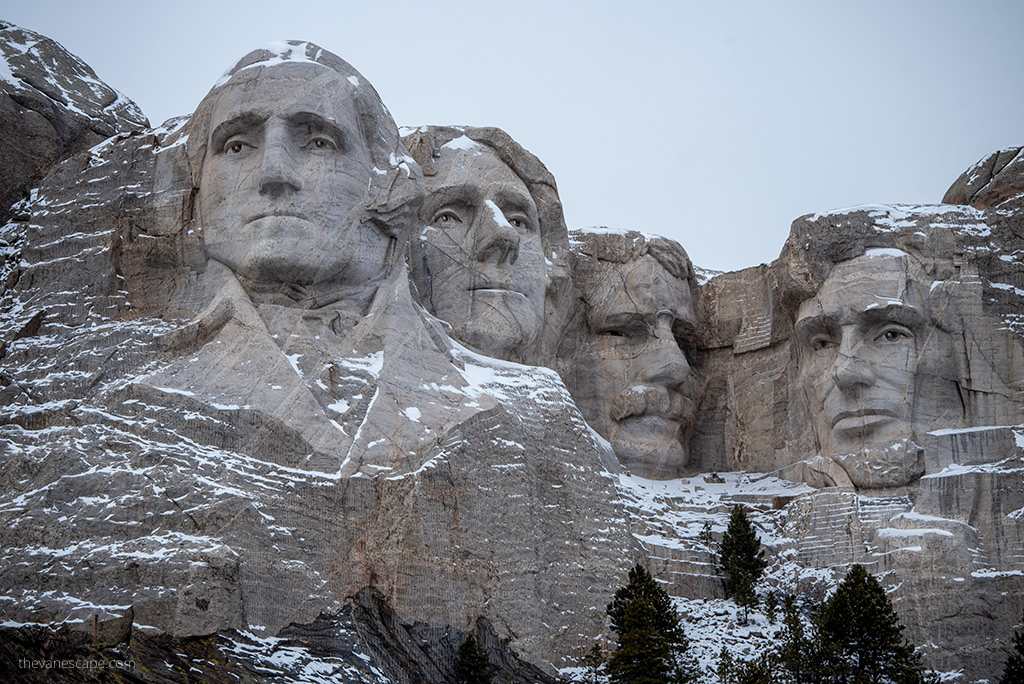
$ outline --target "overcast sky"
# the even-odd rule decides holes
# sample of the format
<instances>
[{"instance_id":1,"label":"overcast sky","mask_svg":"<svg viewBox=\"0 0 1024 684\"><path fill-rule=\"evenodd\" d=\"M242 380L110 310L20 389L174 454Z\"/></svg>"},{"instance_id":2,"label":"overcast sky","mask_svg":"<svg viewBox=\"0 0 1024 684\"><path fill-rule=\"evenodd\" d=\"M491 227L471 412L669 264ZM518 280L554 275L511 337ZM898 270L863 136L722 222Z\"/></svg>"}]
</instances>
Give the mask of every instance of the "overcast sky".
<instances>
[{"instance_id":1,"label":"overcast sky","mask_svg":"<svg viewBox=\"0 0 1024 684\"><path fill-rule=\"evenodd\" d=\"M500 126L544 161L557 180L569 228L600 225L658 233L680 241L698 266L732 271L776 258L793 219L802 214L865 203L935 203L961 172L991 151L1024 143L1024 1L771 2L574 2L518 0L511 2L342 1L250 2L18 2L6 1L0 17L54 39L88 63L103 80L135 100L155 125L171 116L189 113L222 73L247 51L274 40L309 39L345 58L373 83L400 125L457 124Z\"/></svg>"}]
</instances>

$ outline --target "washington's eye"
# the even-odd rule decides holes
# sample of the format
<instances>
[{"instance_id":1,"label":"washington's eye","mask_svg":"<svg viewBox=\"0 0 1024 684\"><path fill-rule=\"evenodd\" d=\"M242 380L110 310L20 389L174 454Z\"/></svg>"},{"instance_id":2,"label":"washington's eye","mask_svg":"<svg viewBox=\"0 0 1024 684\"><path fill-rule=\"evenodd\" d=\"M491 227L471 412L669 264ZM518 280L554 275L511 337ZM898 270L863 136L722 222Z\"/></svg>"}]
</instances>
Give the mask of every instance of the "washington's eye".
<instances>
[{"instance_id":1,"label":"washington's eye","mask_svg":"<svg viewBox=\"0 0 1024 684\"><path fill-rule=\"evenodd\" d=\"M605 330L601 334L613 337L625 337L627 336L625 332L621 330Z\"/></svg>"},{"instance_id":2,"label":"washington's eye","mask_svg":"<svg viewBox=\"0 0 1024 684\"><path fill-rule=\"evenodd\" d=\"M315 150L332 150L337 149L336 143L332 140L326 137L319 136L311 139L304 145L304 149Z\"/></svg>"},{"instance_id":3,"label":"washington's eye","mask_svg":"<svg viewBox=\"0 0 1024 684\"><path fill-rule=\"evenodd\" d=\"M238 155L245 151L246 148L253 147L243 140L236 138L228 140L225 144L223 150L225 154Z\"/></svg>"}]
</instances>

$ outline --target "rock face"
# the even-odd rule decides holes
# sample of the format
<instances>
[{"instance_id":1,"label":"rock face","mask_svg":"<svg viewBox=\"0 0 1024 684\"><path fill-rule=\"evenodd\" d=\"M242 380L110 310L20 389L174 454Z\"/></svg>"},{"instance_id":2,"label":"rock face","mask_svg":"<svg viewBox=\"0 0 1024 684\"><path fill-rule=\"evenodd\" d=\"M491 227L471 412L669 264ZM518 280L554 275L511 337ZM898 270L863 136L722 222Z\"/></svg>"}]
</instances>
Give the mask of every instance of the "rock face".
<instances>
[{"instance_id":1,"label":"rock face","mask_svg":"<svg viewBox=\"0 0 1024 684\"><path fill-rule=\"evenodd\" d=\"M622 576L641 551L629 531L610 473L615 458L584 421L555 372L481 356L448 339L439 323L412 301L405 269L398 266L423 193L418 173L372 88L348 64L310 44L283 44L245 57L187 122L98 148L61 165L39 189L29 222L9 224L5 232L18 249L15 285L4 294L3 483L5 618L19 622L86 619L134 607L136 623L182 637L243 628L264 636L339 610L349 596L373 586L404 619L465 630L480 616L491 620L496 635L529 660L556 664L602 632L606 578ZM340 225L309 223L300 207L345 199L329 190L339 148L357 156L378 182L337 212L356 246L345 252L360 281L322 280L340 271L322 266L338 255L306 244L277 242L270 253L260 244L285 224L311 241ZM263 153L249 197L217 196L224 164L250 164L249 150L267 147L272 135L294 145L300 168ZM235 90L249 93L242 103L289 103L293 108L255 126L232 98ZM235 245L222 238L236 218L251 238ZM313 279L281 282L282 261ZM325 124L347 117L353 122L339 132ZM319 114L322 106L344 106L329 117ZM362 139L386 142L354 151Z\"/></svg>"},{"instance_id":2,"label":"rock face","mask_svg":"<svg viewBox=\"0 0 1024 684\"><path fill-rule=\"evenodd\" d=\"M1009 634L1021 611L1024 465L1021 460L1022 350L1020 312L1024 311L1018 151L988 157L953 185L947 198L964 204L861 207L798 218L780 258L770 265L713 278L699 291L701 349L696 365L704 384L691 457L700 468L768 472L818 488L785 507L785 535L797 540L795 560L798 567L826 569L858 561L884 577L913 642L933 644L924 652L930 665L946 671L961 669L968 682L994 671L1002 657L995 635Z\"/></svg>"},{"instance_id":3,"label":"rock face","mask_svg":"<svg viewBox=\"0 0 1024 684\"><path fill-rule=\"evenodd\" d=\"M0 182L0 223L10 218L9 206L28 196L29 189L36 187L53 165L118 133L123 134L148 128L149 123L135 103L103 83L89 67L53 40L0 20L0 147L0 165L4 170Z\"/></svg>"},{"instance_id":4,"label":"rock face","mask_svg":"<svg viewBox=\"0 0 1024 684\"><path fill-rule=\"evenodd\" d=\"M774 263L698 281L683 248L663 238L604 229L567 234L554 182L542 163L496 128L426 127L400 134L373 88L348 63L312 44L289 41L249 53L217 83L192 116L90 148L56 165L2 229L0 312L0 610L6 654L81 654L91 640L79 632L42 633L43 624L97 625L97 648L166 666L227 661L239 675L305 682L330 667L338 682L447 681L457 643L473 629L509 681L545 681L608 635L603 609L633 562L644 562L664 581L687 617L689 636L706 665L726 642L766 649L779 630L760 617L757 630L735 624L713 557L732 505L746 506L770 554L765 589L822 598L854 562L879 575L930 666L979 682L1002 663L1002 646L1024 607L1024 275L1022 150L996 152L965 173L937 206L863 206L801 217Z\"/></svg>"}]
</instances>

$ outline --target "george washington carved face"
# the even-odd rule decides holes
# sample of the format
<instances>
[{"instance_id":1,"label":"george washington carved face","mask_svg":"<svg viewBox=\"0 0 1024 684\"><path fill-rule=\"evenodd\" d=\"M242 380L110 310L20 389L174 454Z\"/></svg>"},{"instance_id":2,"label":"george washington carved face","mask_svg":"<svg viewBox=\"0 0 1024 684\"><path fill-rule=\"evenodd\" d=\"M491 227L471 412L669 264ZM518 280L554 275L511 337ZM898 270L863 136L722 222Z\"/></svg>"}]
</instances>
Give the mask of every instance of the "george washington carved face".
<instances>
[{"instance_id":1,"label":"george washington carved face","mask_svg":"<svg viewBox=\"0 0 1024 684\"><path fill-rule=\"evenodd\" d=\"M353 95L354 85L342 75L316 64L298 63L248 69L237 73L223 86L213 105L199 194L199 205L207 254L253 283L313 285L334 281L356 282L375 277L383 265L389 238L374 227L355 220L371 175L371 162L358 125Z\"/></svg>"}]
</instances>

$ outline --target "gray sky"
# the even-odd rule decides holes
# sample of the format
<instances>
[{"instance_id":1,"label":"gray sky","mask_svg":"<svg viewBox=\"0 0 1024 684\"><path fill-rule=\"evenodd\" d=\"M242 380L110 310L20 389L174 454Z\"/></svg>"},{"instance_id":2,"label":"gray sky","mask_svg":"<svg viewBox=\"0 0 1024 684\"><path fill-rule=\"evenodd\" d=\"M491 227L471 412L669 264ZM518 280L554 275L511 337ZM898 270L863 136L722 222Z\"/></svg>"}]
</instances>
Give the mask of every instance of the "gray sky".
<instances>
[{"instance_id":1,"label":"gray sky","mask_svg":"<svg viewBox=\"0 0 1024 684\"><path fill-rule=\"evenodd\" d=\"M511 2L340 1L250 2L18 2L8 2L0 17L55 39L89 64L103 80L135 100L155 125L171 116L189 113L219 76L246 52L273 40L310 39L346 59L374 84L400 125L457 124L500 126L544 161L557 180L569 228L600 225L658 233L680 241L698 266L732 271L776 258L793 219L802 214L865 203L935 203L961 172L992 150L1024 144L1024 38L1024 2L1008 1L709 2L574 2L519 0Z\"/></svg>"}]
</instances>

